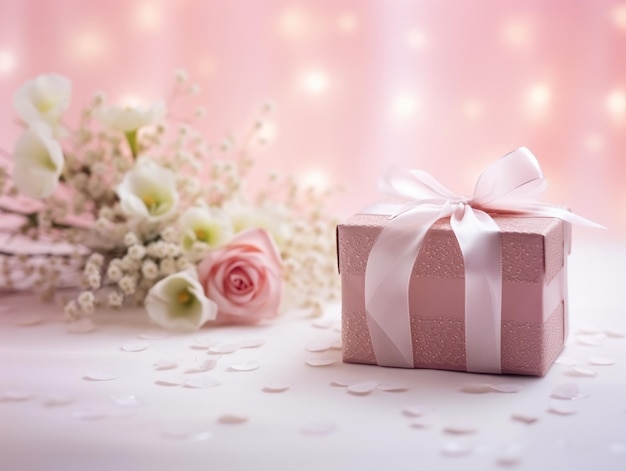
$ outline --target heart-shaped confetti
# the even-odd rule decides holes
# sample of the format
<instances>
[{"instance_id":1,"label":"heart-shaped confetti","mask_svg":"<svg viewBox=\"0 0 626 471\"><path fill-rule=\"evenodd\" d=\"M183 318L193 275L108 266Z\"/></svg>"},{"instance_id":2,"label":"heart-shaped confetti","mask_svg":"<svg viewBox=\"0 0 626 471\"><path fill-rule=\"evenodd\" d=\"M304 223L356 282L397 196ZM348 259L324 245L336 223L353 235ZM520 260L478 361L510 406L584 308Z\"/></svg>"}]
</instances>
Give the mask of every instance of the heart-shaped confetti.
<instances>
[{"instance_id":1,"label":"heart-shaped confetti","mask_svg":"<svg viewBox=\"0 0 626 471\"><path fill-rule=\"evenodd\" d=\"M570 357L565 356L561 356L557 358L557 360L553 363L566 366L574 366L578 364L578 361Z\"/></svg>"},{"instance_id":2,"label":"heart-shaped confetti","mask_svg":"<svg viewBox=\"0 0 626 471\"><path fill-rule=\"evenodd\" d=\"M422 406L408 406L404 408L403 407L402 413L407 416L410 417L420 417L431 411L431 409L430 408L426 408Z\"/></svg>"},{"instance_id":3,"label":"heart-shaped confetti","mask_svg":"<svg viewBox=\"0 0 626 471\"><path fill-rule=\"evenodd\" d=\"M312 326L316 328L323 329L329 329L334 325L335 321L332 319L317 319L311 323Z\"/></svg>"},{"instance_id":4,"label":"heart-shaped confetti","mask_svg":"<svg viewBox=\"0 0 626 471\"><path fill-rule=\"evenodd\" d=\"M513 444L508 446L503 450L499 454L496 460L496 463L501 466L512 466L517 464L521 461L522 457L523 446L520 444Z\"/></svg>"}]
</instances>

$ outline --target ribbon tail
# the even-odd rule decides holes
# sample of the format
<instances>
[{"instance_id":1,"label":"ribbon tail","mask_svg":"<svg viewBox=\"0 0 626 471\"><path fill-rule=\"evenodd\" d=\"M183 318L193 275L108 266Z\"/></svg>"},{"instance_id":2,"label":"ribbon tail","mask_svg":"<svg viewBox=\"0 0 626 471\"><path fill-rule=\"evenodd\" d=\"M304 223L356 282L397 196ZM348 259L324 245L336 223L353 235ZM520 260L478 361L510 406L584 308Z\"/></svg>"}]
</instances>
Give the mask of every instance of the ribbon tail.
<instances>
[{"instance_id":1,"label":"ribbon tail","mask_svg":"<svg viewBox=\"0 0 626 471\"><path fill-rule=\"evenodd\" d=\"M502 265L500 229L490 216L481 211L465 206L452 216L450 222L463 255L465 270L465 325L466 365L467 371L483 373L501 373L501 316L502 294Z\"/></svg>"},{"instance_id":2,"label":"ribbon tail","mask_svg":"<svg viewBox=\"0 0 626 471\"><path fill-rule=\"evenodd\" d=\"M413 266L423 239L431 225L443 215L442 207L435 209L414 208L389 221L380 234L369 255L365 277L365 303L368 326L377 362L380 366L392 366L410 368L414 367L409 305L409 286ZM412 230L406 229L409 224Z\"/></svg>"}]
</instances>

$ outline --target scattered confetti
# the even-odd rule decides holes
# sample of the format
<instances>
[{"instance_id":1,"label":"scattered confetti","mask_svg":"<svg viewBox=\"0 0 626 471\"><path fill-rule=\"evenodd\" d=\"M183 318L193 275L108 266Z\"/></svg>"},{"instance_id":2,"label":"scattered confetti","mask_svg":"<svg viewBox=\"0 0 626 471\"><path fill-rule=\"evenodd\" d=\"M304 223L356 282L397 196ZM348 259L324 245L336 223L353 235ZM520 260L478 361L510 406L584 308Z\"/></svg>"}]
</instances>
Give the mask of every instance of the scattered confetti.
<instances>
[{"instance_id":1,"label":"scattered confetti","mask_svg":"<svg viewBox=\"0 0 626 471\"><path fill-rule=\"evenodd\" d=\"M378 385L378 389L382 391L389 392L402 392L407 391L410 389L408 386L401 384L385 383L383 383Z\"/></svg>"},{"instance_id":2,"label":"scattered confetti","mask_svg":"<svg viewBox=\"0 0 626 471\"><path fill-rule=\"evenodd\" d=\"M361 382L350 385L347 387L347 391L351 394L358 395L366 395L370 393L377 388L379 382L373 381L364 381L366 382Z\"/></svg>"},{"instance_id":3,"label":"scattered confetti","mask_svg":"<svg viewBox=\"0 0 626 471\"><path fill-rule=\"evenodd\" d=\"M213 340L208 338L195 338L193 343L190 347L191 349L202 350L208 350L209 348L217 343Z\"/></svg>"},{"instance_id":4,"label":"scattered confetti","mask_svg":"<svg viewBox=\"0 0 626 471\"><path fill-rule=\"evenodd\" d=\"M523 385L516 383L499 383L497 384L493 384L489 387L495 391L505 393L517 393L523 389Z\"/></svg>"},{"instance_id":5,"label":"scattered confetti","mask_svg":"<svg viewBox=\"0 0 626 471\"><path fill-rule=\"evenodd\" d=\"M179 430L170 430L161 432L160 437L164 439L176 441L185 441L200 442L205 441L213 437L213 432L207 430L205 431L195 432Z\"/></svg>"},{"instance_id":6,"label":"scattered confetti","mask_svg":"<svg viewBox=\"0 0 626 471\"><path fill-rule=\"evenodd\" d=\"M253 360L250 360L244 363L238 363L230 364L229 367L231 370L243 372L252 371L257 369L261 367L261 363L257 361Z\"/></svg>"},{"instance_id":7,"label":"scattered confetti","mask_svg":"<svg viewBox=\"0 0 626 471\"><path fill-rule=\"evenodd\" d=\"M532 424L539 420L537 416L525 413L513 413L511 416L512 419L516 421L525 423L526 424Z\"/></svg>"},{"instance_id":8,"label":"scattered confetti","mask_svg":"<svg viewBox=\"0 0 626 471\"><path fill-rule=\"evenodd\" d=\"M138 335L137 334L137 338L144 340L160 340L164 339L168 337L168 333L165 331L154 331L156 332L152 332L142 333Z\"/></svg>"},{"instance_id":9,"label":"scattered confetti","mask_svg":"<svg viewBox=\"0 0 626 471\"><path fill-rule=\"evenodd\" d=\"M548 409L548 412L559 415L571 415L576 413L576 409L573 407L571 402L569 402L558 400L552 400Z\"/></svg>"},{"instance_id":10,"label":"scattered confetti","mask_svg":"<svg viewBox=\"0 0 626 471\"><path fill-rule=\"evenodd\" d=\"M95 370L97 371L92 371L83 376L83 379L93 381L108 381L112 380L117 379L117 375L111 372L102 370Z\"/></svg>"},{"instance_id":11,"label":"scattered confetti","mask_svg":"<svg viewBox=\"0 0 626 471\"><path fill-rule=\"evenodd\" d=\"M452 434L459 434L457 435L466 434L471 434L477 431L476 427L469 424L453 424L444 427L443 430L445 433Z\"/></svg>"},{"instance_id":12,"label":"scattered confetti","mask_svg":"<svg viewBox=\"0 0 626 471\"><path fill-rule=\"evenodd\" d=\"M290 389L292 385L285 383L270 383L266 385L261 389L265 392L272 393L279 393L284 392Z\"/></svg>"},{"instance_id":13,"label":"scattered confetti","mask_svg":"<svg viewBox=\"0 0 626 471\"><path fill-rule=\"evenodd\" d=\"M306 364L310 366L317 367L325 366L329 366L334 364L338 361L332 358L322 358L316 359L312 358L307 360L306 359Z\"/></svg>"},{"instance_id":14,"label":"scattered confetti","mask_svg":"<svg viewBox=\"0 0 626 471\"><path fill-rule=\"evenodd\" d=\"M183 372L186 374L197 373L209 371L215 368L217 364L219 357L212 357L214 358L207 359L198 363L195 367L188 369Z\"/></svg>"},{"instance_id":15,"label":"scattered confetti","mask_svg":"<svg viewBox=\"0 0 626 471\"><path fill-rule=\"evenodd\" d=\"M325 342L314 342L316 343L309 344L306 348L307 351L312 352L323 352L327 351L331 349L331 343Z\"/></svg>"},{"instance_id":16,"label":"scattered confetti","mask_svg":"<svg viewBox=\"0 0 626 471\"><path fill-rule=\"evenodd\" d=\"M151 346L147 343L141 342L143 343L134 343L122 345L121 350L127 352L140 352L145 350Z\"/></svg>"},{"instance_id":17,"label":"scattered confetti","mask_svg":"<svg viewBox=\"0 0 626 471\"><path fill-rule=\"evenodd\" d=\"M22 316L21 316L16 320L14 324L17 326L23 326L25 327L30 326L34 326L40 324L41 324L42 320L41 316L34 314L36 315Z\"/></svg>"},{"instance_id":18,"label":"scattered confetti","mask_svg":"<svg viewBox=\"0 0 626 471\"><path fill-rule=\"evenodd\" d=\"M616 360L614 358L607 356L602 355L598 355L596 356L591 356L588 360L590 364L600 366L607 366L615 364Z\"/></svg>"},{"instance_id":19,"label":"scattered confetti","mask_svg":"<svg viewBox=\"0 0 626 471\"><path fill-rule=\"evenodd\" d=\"M210 347L209 350L211 353L222 354L227 354L235 352L240 348L238 344L217 344Z\"/></svg>"},{"instance_id":20,"label":"scattered confetti","mask_svg":"<svg viewBox=\"0 0 626 471\"><path fill-rule=\"evenodd\" d=\"M87 333L91 332L95 330L95 326L91 319L87 318L83 318L76 321L67 324L66 331L70 333L79 334Z\"/></svg>"},{"instance_id":21,"label":"scattered confetti","mask_svg":"<svg viewBox=\"0 0 626 471\"><path fill-rule=\"evenodd\" d=\"M182 384L182 380L177 378L169 378L165 379L159 379L155 381L156 385L172 387L174 386L178 386Z\"/></svg>"},{"instance_id":22,"label":"scattered confetti","mask_svg":"<svg viewBox=\"0 0 626 471\"><path fill-rule=\"evenodd\" d=\"M336 430L336 426L331 423L314 423L308 425L304 427L300 430L302 434L306 435L315 436L323 436L328 435Z\"/></svg>"},{"instance_id":23,"label":"scattered confetti","mask_svg":"<svg viewBox=\"0 0 626 471\"><path fill-rule=\"evenodd\" d=\"M201 389L213 387L217 386L221 384L216 378L206 377L194 377L186 380L182 383L184 387L188 388Z\"/></svg>"},{"instance_id":24,"label":"scattered confetti","mask_svg":"<svg viewBox=\"0 0 626 471\"><path fill-rule=\"evenodd\" d=\"M452 457L461 457L469 455L472 451L472 448L467 444L461 442L455 441L447 441L442 448L442 452L445 456Z\"/></svg>"},{"instance_id":25,"label":"scattered confetti","mask_svg":"<svg viewBox=\"0 0 626 471\"><path fill-rule=\"evenodd\" d=\"M46 407L58 407L68 405L74 402L76 400L72 397L67 395L57 394L50 394L44 398L42 403Z\"/></svg>"},{"instance_id":26,"label":"scattered confetti","mask_svg":"<svg viewBox=\"0 0 626 471\"><path fill-rule=\"evenodd\" d=\"M113 402L115 404L121 407L138 407L144 404L141 399L134 395L113 395L109 397Z\"/></svg>"},{"instance_id":27,"label":"scattered confetti","mask_svg":"<svg viewBox=\"0 0 626 471\"><path fill-rule=\"evenodd\" d=\"M566 366L574 366L578 364L578 361L570 357L565 356L561 356L553 363Z\"/></svg>"},{"instance_id":28,"label":"scattered confetti","mask_svg":"<svg viewBox=\"0 0 626 471\"><path fill-rule=\"evenodd\" d=\"M588 368L577 366L572 366L570 370L570 375L573 376L588 377L592 377L596 375L596 371Z\"/></svg>"},{"instance_id":29,"label":"scattered confetti","mask_svg":"<svg viewBox=\"0 0 626 471\"><path fill-rule=\"evenodd\" d=\"M356 383L360 381L356 381L347 379L336 379L332 381L331 381L330 385L333 386L342 387L346 387Z\"/></svg>"},{"instance_id":30,"label":"scattered confetti","mask_svg":"<svg viewBox=\"0 0 626 471\"><path fill-rule=\"evenodd\" d=\"M580 392L580 390L576 384L570 383L566 383L555 388L552 393L551 397L556 399L573 400L580 399L588 397L588 395Z\"/></svg>"},{"instance_id":31,"label":"scattered confetti","mask_svg":"<svg viewBox=\"0 0 626 471\"><path fill-rule=\"evenodd\" d=\"M35 397L35 394L31 392L20 390L4 390L0 395L0 401L12 401L17 402L26 401L31 399Z\"/></svg>"},{"instance_id":32,"label":"scattered confetti","mask_svg":"<svg viewBox=\"0 0 626 471\"><path fill-rule=\"evenodd\" d=\"M265 340L260 338L256 338L258 339L249 339L242 341L237 344L239 348L257 348L262 346L265 344Z\"/></svg>"},{"instance_id":33,"label":"scattered confetti","mask_svg":"<svg viewBox=\"0 0 626 471\"><path fill-rule=\"evenodd\" d=\"M218 422L224 424L241 424L246 422L251 418L245 415L239 414L235 414L229 413L231 414L224 414L218 418Z\"/></svg>"},{"instance_id":34,"label":"scattered confetti","mask_svg":"<svg viewBox=\"0 0 626 471\"><path fill-rule=\"evenodd\" d=\"M487 383L468 383L461 388L462 393L463 392L475 394L487 393L492 391L492 385Z\"/></svg>"},{"instance_id":35,"label":"scattered confetti","mask_svg":"<svg viewBox=\"0 0 626 471\"><path fill-rule=\"evenodd\" d=\"M178 365L176 361L164 359L162 359L157 361L157 362L153 364L153 368L158 371L165 370L175 369Z\"/></svg>"}]
</instances>

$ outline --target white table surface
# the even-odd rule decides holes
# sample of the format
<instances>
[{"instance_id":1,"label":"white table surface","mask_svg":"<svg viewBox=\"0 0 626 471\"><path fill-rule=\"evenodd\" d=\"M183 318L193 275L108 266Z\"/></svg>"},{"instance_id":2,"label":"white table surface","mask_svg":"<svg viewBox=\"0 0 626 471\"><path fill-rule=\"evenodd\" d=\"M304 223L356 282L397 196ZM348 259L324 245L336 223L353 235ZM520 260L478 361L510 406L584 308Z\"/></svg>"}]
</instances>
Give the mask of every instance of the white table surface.
<instances>
[{"instance_id":1,"label":"white table surface","mask_svg":"<svg viewBox=\"0 0 626 471\"><path fill-rule=\"evenodd\" d=\"M575 242L570 262L570 338L563 355L595 373L594 377L582 376L566 364L555 364L545 378L482 375L443 371L391 369L341 363L339 349L318 353L307 351L307 347L338 340L339 308L329 308L325 318L331 327L313 326L313 321L290 312L270 326L205 329L197 333L145 339L142 334L160 336L141 310L97 313L95 331L69 334L58 309L24 293L0 298L0 470L61 470L314 469L513 469L626 470L626 338L582 333L594 330L626 333L626 242ZM186 371L212 356L198 347L197 339L218 341L227 344L262 338L264 345L221 355L212 371L191 373ZM344 387L331 385L333 381L373 381L409 387L406 391L390 392L377 389L366 395L353 395ZM462 390L467 383L515 383L523 387L520 392L471 394ZM556 387L566 384L575 384L586 397L569 401L549 398ZM202 382L207 377L221 384L204 388L158 385L159 380ZM261 366L253 371L232 371L229 366L256 360ZM162 359L178 361L175 369L157 371L153 365ZM335 358L336 364L315 367L305 364L308 359ZM615 359L615 364L603 366L588 363L592 355ZM291 385L285 392L266 392L262 389L270 383ZM552 404L573 409L572 415L559 415L548 411ZM116 378L105 381L86 380L84 376L104 372ZM227 413L247 419L241 423L223 423L218 420ZM538 418L530 425L511 418L516 412ZM121 406L111 399L126 400L132 395L142 403L136 406ZM417 419L402 412L408 407L422 408L425 414ZM449 433L447 427L465 428L468 433ZM17 325L39 317L41 322L29 326ZM141 351L129 353L121 348L148 347ZM66 404L48 405L55 400Z\"/></svg>"}]
</instances>

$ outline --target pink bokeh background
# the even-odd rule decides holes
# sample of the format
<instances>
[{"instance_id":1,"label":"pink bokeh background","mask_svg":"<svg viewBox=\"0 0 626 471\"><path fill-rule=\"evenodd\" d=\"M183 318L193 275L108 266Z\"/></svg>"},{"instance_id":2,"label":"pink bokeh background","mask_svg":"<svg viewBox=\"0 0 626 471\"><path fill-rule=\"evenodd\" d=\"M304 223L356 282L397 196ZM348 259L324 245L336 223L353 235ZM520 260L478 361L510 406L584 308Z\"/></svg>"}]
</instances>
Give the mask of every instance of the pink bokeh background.
<instances>
[{"instance_id":1,"label":"pink bokeh background","mask_svg":"<svg viewBox=\"0 0 626 471\"><path fill-rule=\"evenodd\" d=\"M481 169L496 158L523 144L537 155L551 186L545 200L568 204L573 210L611 228L608 234L623 238L626 228L626 2L609 0L444 0L440 1L270 0L154 1L0 0L0 146L10 151L19 132L11 106L13 90L40 73L58 72L73 79L74 93L68 121L72 120L96 90L104 90L111 101L137 100L147 102L164 98L172 87L174 70L183 67L202 90L194 100L208 109L200 128L216 142L228 132L245 130L258 107L269 98L276 102L276 138L261 156L263 167L296 174L303 182L319 185L342 183L347 190L336 198L336 209L344 216L375 199L376 178L390 163L428 170L453 191L469 194Z\"/></svg>"}]
</instances>

